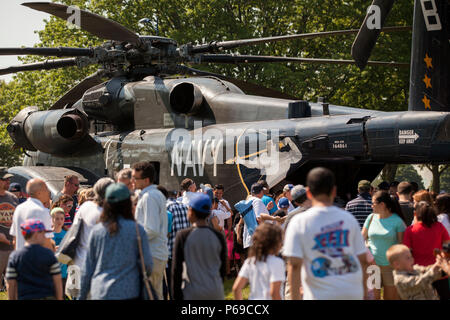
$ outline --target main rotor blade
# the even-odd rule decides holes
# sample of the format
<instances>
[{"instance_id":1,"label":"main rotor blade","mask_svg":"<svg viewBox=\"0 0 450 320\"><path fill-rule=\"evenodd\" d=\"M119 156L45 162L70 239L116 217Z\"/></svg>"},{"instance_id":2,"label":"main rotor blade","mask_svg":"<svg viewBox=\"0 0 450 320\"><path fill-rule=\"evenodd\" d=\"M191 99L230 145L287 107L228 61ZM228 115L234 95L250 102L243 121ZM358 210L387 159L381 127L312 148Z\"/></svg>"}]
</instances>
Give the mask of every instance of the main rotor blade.
<instances>
[{"instance_id":1,"label":"main rotor blade","mask_svg":"<svg viewBox=\"0 0 450 320\"><path fill-rule=\"evenodd\" d=\"M122 25L114 21L93 13L80 9L75 6L67 6L62 4L43 2L30 2L21 4L32 9L48 13L67 21L70 18L74 20L73 22L78 23L81 28L101 38L111 40L123 41L135 43L139 43L140 41L139 36L135 33Z\"/></svg>"},{"instance_id":2,"label":"main rotor blade","mask_svg":"<svg viewBox=\"0 0 450 320\"><path fill-rule=\"evenodd\" d=\"M65 56L86 56L93 57L93 49L64 47L52 48L39 47L35 48L25 47L20 48L0 48L0 55L25 55L32 54L30 55L53 56L61 57Z\"/></svg>"},{"instance_id":3,"label":"main rotor blade","mask_svg":"<svg viewBox=\"0 0 450 320\"><path fill-rule=\"evenodd\" d=\"M383 27L385 21L392 7L395 0L373 0L371 7L370 7L352 46L351 53L356 62L356 64L361 70L364 69L380 34L380 27ZM381 24L377 26L377 21Z\"/></svg>"},{"instance_id":4,"label":"main rotor blade","mask_svg":"<svg viewBox=\"0 0 450 320\"><path fill-rule=\"evenodd\" d=\"M62 109L68 104L72 104L79 100L83 95L86 90L103 82L102 78L105 72L102 71L97 71L91 75L83 79L83 80L73 87L67 92L57 101L49 108L51 110Z\"/></svg>"},{"instance_id":5,"label":"main rotor blade","mask_svg":"<svg viewBox=\"0 0 450 320\"><path fill-rule=\"evenodd\" d=\"M24 71L45 70L60 68L69 66L73 66L77 65L76 58L71 58L69 59L65 59L45 61L45 62L34 63L8 67L9 68L0 69L0 75L2 75Z\"/></svg>"},{"instance_id":6,"label":"main rotor blade","mask_svg":"<svg viewBox=\"0 0 450 320\"><path fill-rule=\"evenodd\" d=\"M266 56L247 55L217 54L207 54L205 55L199 55L198 57L199 63L229 63L233 64L242 63L255 63L278 62L285 62L308 63L331 64L355 64L354 60L327 59L317 58L306 58L288 57ZM370 61L366 63L369 65L387 65L397 67L409 67L409 63L388 62L376 61Z\"/></svg>"},{"instance_id":7,"label":"main rotor blade","mask_svg":"<svg viewBox=\"0 0 450 320\"><path fill-rule=\"evenodd\" d=\"M310 33L279 36L261 38L249 39L236 40L220 42L212 42L208 44L205 44L194 46L190 51L191 54L212 52L217 52L223 50L236 48L238 47L270 42L298 39L306 39L338 35L353 34L358 33L360 29L352 29L350 30L343 30L324 32ZM388 32L407 31L412 29L411 26L402 26L398 27L387 27L380 30L383 32Z\"/></svg>"},{"instance_id":8,"label":"main rotor blade","mask_svg":"<svg viewBox=\"0 0 450 320\"><path fill-rule=\"evenodd\" d=\"M183 69L184 73L200 76L213 76L218 78L232 83L237 86L247 94L268 97L284 99L295 100L299 100L299 98L286 94L282 92L249 82L226 76L219 74L209 72L188 67L184 66L179 66Z\"/></svg>"}]
</instances>

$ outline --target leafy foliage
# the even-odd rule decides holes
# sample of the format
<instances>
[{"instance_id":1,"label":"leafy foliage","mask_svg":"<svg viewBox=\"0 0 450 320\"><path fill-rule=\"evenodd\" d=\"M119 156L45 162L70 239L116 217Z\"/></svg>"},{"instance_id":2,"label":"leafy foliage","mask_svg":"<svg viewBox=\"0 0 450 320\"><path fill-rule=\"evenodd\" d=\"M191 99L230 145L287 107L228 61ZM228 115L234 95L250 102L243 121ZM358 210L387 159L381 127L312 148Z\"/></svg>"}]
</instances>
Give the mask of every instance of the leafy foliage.
<instances>
[{"instance_id":1,"label":"leafy foliage","mask_svg":"<svg viewBox=\"0 0 450 320\"><path fill-rule=\"evenodd\" d=\"M285 1L263 0L100 0L59 0L58 2L83 8L112 19L141 34L156 34L156 26L141 27L138 23L139 19L157 17L159 35L174 39L180 44L194 41L205 42L291 34L359 28L368 6L368 1L358 0L349 2L340 0L289 0ZM389 111L406 110L408 104L409 70L390 67L368 67L362 72L355 66L282 63L267 64L229 65L201 65L196 68L236 77L242 80L251 81L305 99L315 101L318 96L333 104ZM9 85L0 82L0 103L1 147L10 152L7 157L0 155L0 164L18 163L20 153L11 153L11 142L5 131L5 126L18 111L26 106L35 105L45 110L78 81L95 71L96 66L80 69L73 67L56 70L19 73ZM250 54L345 59L351 59L350 50L355 35L342 36L272 43L243 48L234 52L242 54ZM79 29L70 29L62 19L51 17L46 23L44 30L38 31L41 42L35 46L55 47L59 46L92 47L105 41ZM371 58L375 60L408 62L410 58L410 48L411 32L385 34L381 36ZM412 25L413 5L408 1L397 1L385 25ZM24 63L44 60L44 57L28 56L22 59Z\"/></svg>"},{"instance_id":2,"label":"leafy foliage","mask_svg":"<svg viewBox=\"0 0 450 320\"><path fill-rule=\"evenodd\" d=\"M418 183L419 189L425 189L422 177L421 177L413 166L408 164L409 165L399 165L397 169L395 180L400 182L405 181L413 182L413 181Z\"/></svg>"}]
</instances>

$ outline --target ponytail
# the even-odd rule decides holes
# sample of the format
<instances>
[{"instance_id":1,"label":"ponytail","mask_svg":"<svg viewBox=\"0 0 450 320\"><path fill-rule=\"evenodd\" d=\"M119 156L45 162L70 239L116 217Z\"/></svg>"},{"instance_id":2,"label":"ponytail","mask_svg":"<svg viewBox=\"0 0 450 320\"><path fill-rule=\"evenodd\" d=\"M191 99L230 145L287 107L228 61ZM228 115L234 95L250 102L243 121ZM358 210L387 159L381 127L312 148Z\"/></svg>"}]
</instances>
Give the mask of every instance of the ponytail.
<instances>
[{"instance_id":1,"label":"ponytail","mask_svg":"<svg viewBox=\"0 0 450 320\"><path fill-rule=\"evenodd\" d=\"M434 223L438 221L436 212L435 208L425 201L421 201L415 205L415 212L417 220L423 223L426 227L431 228L431 227Z\"/></svg>"}]
</instances>

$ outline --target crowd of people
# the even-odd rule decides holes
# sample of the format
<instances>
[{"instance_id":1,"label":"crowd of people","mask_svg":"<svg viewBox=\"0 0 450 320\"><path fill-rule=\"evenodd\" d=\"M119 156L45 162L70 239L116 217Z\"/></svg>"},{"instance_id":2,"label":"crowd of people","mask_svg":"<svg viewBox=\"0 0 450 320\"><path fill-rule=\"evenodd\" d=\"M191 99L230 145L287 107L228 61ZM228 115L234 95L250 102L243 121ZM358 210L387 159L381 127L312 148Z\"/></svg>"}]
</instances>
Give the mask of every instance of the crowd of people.
<instances>
[{"instance_id":1,"label":"crowd of people","mask_svg":"<svg viewBox=\"0 0 450 320\"><path fill-rule=\"evenodd\" d=\"M142 161L117 173L115 179L101 178L90 188L81 188L77 175L65 176L63 189L52 198L45 182L39 179L28 180L25 192L20 184L10 182L11 174L4 168L0 168L0 267L2 271L2 285L10 300L34 299L123 300L145 298L145 283L150 284L152 297L156 299L179 300L224 300L224 280L235 278L232 291L235 300L242 299L244 286L250 285L250 299L294 300L299 299L389 299L449 299L450 249L450 193L435 194L426 190L419 190L415 182L383 182L375 187L367 180L358 181L358 196L343 205L336 201L337 191L335 177L330 170L318 167L308 173L305 185L286 184L279 193L273 195L267 181L261 180L251 186L250 195L232 206L224 197L224 185L197 184L188 177L181 182L179 190L167 190L164 186L155 184L156 172L151 162ZM67 262L60 258L60 248L76 232L77 243L73 256Z\"/></svg>"}]
</instances>

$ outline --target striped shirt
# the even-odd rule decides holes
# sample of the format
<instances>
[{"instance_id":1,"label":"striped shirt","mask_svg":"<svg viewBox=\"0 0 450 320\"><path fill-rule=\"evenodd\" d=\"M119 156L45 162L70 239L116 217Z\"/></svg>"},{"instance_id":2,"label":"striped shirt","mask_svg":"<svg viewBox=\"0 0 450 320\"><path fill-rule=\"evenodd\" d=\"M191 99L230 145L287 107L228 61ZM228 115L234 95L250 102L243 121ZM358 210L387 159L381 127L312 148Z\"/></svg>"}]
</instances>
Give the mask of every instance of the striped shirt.
<instances>
[{"instance_id":1,"label":"striped shirt","mask_svg":"<svg viewBox=\"0 0 450 320\"><path fill-rule=\"evenodd\" d=\"M359 223L361 230L367 217L373 212L372 205L371 197L369 193L361 193L354 199L348 202L345 208L345 210L353 214Z\"/></svg>"},{"instance_id":2,"label":"striped shirt","mask_svg":"<svg viewBox=\"0 0 450 320\"><path fill-rule=\"evenodd\" d=\"M167 202L167 211L172 212L172 228L168 238L169 258L170 260L172 257L172 253L174 244L176 237L177 232L183 229L189 228L191 225L188 220L187 215L188 207L182 203L176 201L170 198Z\"/></svg>"}]
</instances>

